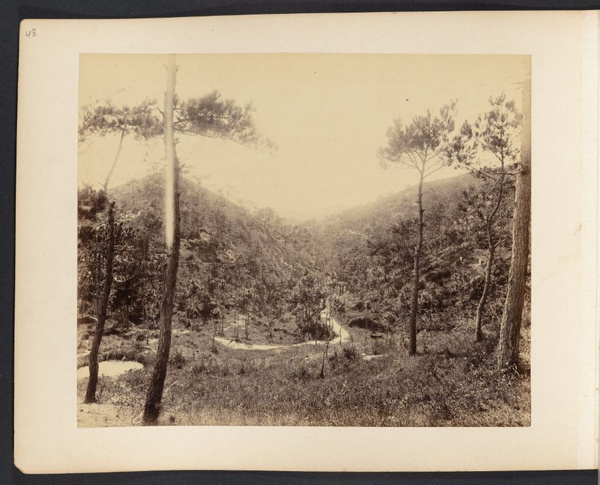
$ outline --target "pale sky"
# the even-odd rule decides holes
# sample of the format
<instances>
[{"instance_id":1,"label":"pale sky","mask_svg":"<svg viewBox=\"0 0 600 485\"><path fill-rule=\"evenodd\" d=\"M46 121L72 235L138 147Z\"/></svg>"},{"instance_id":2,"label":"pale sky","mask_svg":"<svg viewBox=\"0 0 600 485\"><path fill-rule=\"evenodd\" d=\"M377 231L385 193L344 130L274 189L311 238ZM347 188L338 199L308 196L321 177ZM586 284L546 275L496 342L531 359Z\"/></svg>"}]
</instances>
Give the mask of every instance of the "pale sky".
<instances>
[{"instance_id":1,"label":"pale sky","mask_svg":"<svg viewBox=\"0 0 600 485\"><path fill-rule=\"evenodd\" d=\"M437 111L445 103L457 99L457 129L465 119L472 121L489 107L488 99L504 92L521 107L521 83L529 73L529 56L318 54L213 54L209 55L178 55L177 94L182 99L203 95L216 89L226 98L232 98L243 105L251 101L255 108L254 119L258 131L272 140L279 149L271 155L229 143L182 136L177 147L179 159L188 167L188 176L200 179L208 189L225 192L234 201L245 201L256 207L271 207L282 216L303 219L318 217L372 201L383 195L416 183L418 174L409 170L381 169L376 156L377 149L386 144L386 131L396 116L406 122L430 109ZM84 54L80 57L80 107L109 99L116 106L138 104L146 98L156 99L161 110L166 81L165 55L144 55ZM164 146L160 138L146 145L129 136L124 141L121 156L111 182L113 187L163 167ZM89 140L79 148L79 183L96 185L104 180L117 150L117 136ZM450 169L434 174L438 178L457 175Z\"/></svg>"}]
</instances>

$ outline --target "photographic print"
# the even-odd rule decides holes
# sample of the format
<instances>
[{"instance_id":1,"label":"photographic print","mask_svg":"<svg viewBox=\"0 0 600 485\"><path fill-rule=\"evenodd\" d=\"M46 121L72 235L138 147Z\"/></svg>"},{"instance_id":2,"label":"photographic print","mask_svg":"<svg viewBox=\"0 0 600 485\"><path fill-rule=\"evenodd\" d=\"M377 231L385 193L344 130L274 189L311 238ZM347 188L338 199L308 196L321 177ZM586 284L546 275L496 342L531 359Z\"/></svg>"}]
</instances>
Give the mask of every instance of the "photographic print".
<instances>
[{"instance_id":1,"label":"photographic print","mask_svg":"<svg viewBox=\"0 0 600 485\"><path fill-rule=\"evenodd\" d=\"M597 327L598 83L597 12L447 12L97 20L27 20L21 24L17 137L15 309L15 465L27 474L154 470L397 471L566 470L597 467Z\"/></svg>"},{"instance_id":2,"label":"photographic print","mask_svg":"<svg viewBox=\"0 0 600 485\"><path fill-rule=\"evenodd\" d=\"M181 426L494 427L526 427L531 425L531 290L530 279L531 147L531 57L517 55L269 54L84 54L79 55L77 178L77 322L77 421L78 427Z\"/></svg>"}]
</instances>

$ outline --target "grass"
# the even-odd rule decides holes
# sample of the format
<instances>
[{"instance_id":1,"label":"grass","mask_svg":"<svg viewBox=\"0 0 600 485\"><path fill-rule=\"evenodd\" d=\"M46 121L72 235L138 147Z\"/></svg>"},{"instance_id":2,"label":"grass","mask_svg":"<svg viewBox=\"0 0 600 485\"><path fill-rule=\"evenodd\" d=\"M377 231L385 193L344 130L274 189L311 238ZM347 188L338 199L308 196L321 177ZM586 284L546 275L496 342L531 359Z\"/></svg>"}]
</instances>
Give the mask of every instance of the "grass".
<instances>
[{"instance_id":1,"label":"grass","mask_svg":"<svg viewBox=\"0 0 600 485\"><path fill-rule=\"evenodd\" d=\"M389 342L370 342L350 328L354 341L329 347L324 379L319 378L324 348L310 345L266 351L231 349L219 344L216 353L211 352L211 327L184 334L174 333L166 382L160 423L166 425L391 426L526 426L530 425L529 328L524 328L522 345L524 360L521 373L500 373L495 366L496 328L486 328L484 342L475 343L469 325L459 325L452 331L420 332L418 338L419 355L410 357L397 338ZM129 372L117 378L101 378L99 402L113 405L119 416L109 416L103 425L118 425L131 421L134 425L142 409L151 373L155 348L137 340L136 333L145 334L145 330L133 330L129 336L109 336L103 343L101 359L110 357L145 363L144 369ZM365 361L362 354L378 353L382 358ZM87 379L78 382L79 397L83 396Z\"/></svg>"}]
</instances>

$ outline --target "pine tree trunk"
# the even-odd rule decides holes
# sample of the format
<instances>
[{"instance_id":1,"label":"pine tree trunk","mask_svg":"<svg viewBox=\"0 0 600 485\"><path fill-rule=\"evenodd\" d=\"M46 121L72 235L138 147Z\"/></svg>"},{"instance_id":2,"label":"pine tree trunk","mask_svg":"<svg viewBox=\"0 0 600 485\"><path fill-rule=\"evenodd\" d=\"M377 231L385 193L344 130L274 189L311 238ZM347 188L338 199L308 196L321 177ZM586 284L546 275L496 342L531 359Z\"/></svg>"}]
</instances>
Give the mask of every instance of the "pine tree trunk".
<instances>
[{"instance_id":1,"label":"pine tree trunk","mask_svg":"<svg viewBox=\"0 0 600 485\"><path fill-rule=\"evenodd\" d=\"M115 245L114 203L109 203L108 208L108 227L109 231L107 243L107 248L105 274L101 299L99 305L97 322L91 349L89 356L89 379L85 397L84 403L96 403L96 391L98 380L98 374L99 370L98 357L99 350L104 330L113 277L113 265Z\"/></svg>"},{"instance_id":2,"label":"pine tree trunk","mask_svg":"<svg viewBox=\"0 0 600 485\"><path fill-rule=\"evenodd\" d=\"M508 368L518 364L520 332L524 300L529 252L531 189L531 93L530 79L524 83L523 92L523 117L524 127L521 152L521 162L516 182L515 203L513 221L513 232L512 255L507 294L501 324L499 354L499 367Z\"/></svg>"},{"instance_id":3,"label":"pine tree trunk","mask_svg":"<svg viewBox=\"0 0 600 485\"><path fill-rule=\"evenodd\" d=\"M486 267L485 279L483 291L478 304L476 316L476 334L475 338L476 342L480 342L482 339L482 320L485 307L491 284L492 270L495 251L493 244L491 240L490 228L488 226L488 259Z\"/></svg>"},{"instance_id":4,"label":"pine tree trunk","mask_svg":"<svg viewBox=\"0 0 600 485\"><path fill-rule=\"evenodd\" d=\"M170 350L171 338L171 328L179 257L180 239L179 188L179 169L175 146L173 126L173 104L175 88L176 72L175 55L170 55L167 68L167 89L165 95L164 115L165 119L165 147L167 162L167 171L165 192L166 222L167 265L165 275L164 293L160 311L160 331L156 362L146 400L143 418L143 425L156 425L159 415ZM170 220L173 227L168 228Z\"/></svg>"},{"instance_id":5,"label":"pine tree trunk","mask_svg":"<svg viewBox=\"0 0 600 485\"><path fill-rule=\"evenodd\" d=\"M89 356L89 367L90 375L84 403L92 403L96 402L96 391L98 379L98 354L103 335L113 278L113 265L115 249L115 233L114 210L114 203L108 202L108 215L109 235L107 245L107 255L105 265L105 278L104 280L101 299L97 298L97 312L98 318L91 350ZM112 175L120 157L123 141L127 131L122 130L120 134L119 142L115 157L103 185L104 193L108 198L108 187ZM96 280L99 281L100 269L100 256L97 254L97 267Z\"/></svg>"},{"instance_id":6,"label":"pine tree trunk","mask_svg":"<svg viewBox=\"0 0 600 485\"><path fill-rule=\"evenodd\" d=\"M101 302L100 278L101 279L100 271L101 263L101 255L98 251L96 255L95 274L95 302L96 312L97 316L100 312Z\"/></svg>"},{"instance_id":7,"label":"pine tree trunk","mask_svg":"<svg viewBox=\"0 0 600 485\"><path fill-rule=\"evenodd\" d=\"M502 168L502 173L499 180L499 190L496 202L493 209L488 215L485 220L486 226L486 231L488 246L488 259L486 267L485 279L483 292L478 305L476 319L476 342L482 341L482 320L485 307L491 286L492 272L496 246L494 242L493 233L493 222L502 202L504 196L505 170L504 158L501 162Z\"/></svg>"},{"instance_id":8,"label":"pine tree trunk","mask_svg":"<svg viewBox=\"0 0 600 485\"><path fill-rule=\"evenodd\" d=\"M423 173L421 173L418 189L417 199L419 215L418 238L414 253L413 284L410 318L409 324L410 338L409 355L416 355L416 335L417 333L416 326L418 311L418 303L420 280L420 261L422 250L423 241L424 211L422 207L422 199Z\"/></svg>"}]
</instances>

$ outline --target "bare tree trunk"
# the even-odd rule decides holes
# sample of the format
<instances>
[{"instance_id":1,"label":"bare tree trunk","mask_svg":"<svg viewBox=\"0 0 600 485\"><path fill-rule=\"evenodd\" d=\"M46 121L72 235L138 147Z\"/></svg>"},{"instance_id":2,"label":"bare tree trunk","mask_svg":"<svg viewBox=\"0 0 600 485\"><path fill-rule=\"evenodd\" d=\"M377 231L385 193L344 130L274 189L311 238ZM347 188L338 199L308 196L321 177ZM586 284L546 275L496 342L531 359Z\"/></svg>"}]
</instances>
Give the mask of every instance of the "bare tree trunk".
<instances>
[{"instance_id":1,"label":"bare tree trunk","mask_svg":"<svg viewBox=\"0 0 600 485\"><path fill-rule=\"evenodd\" d=\"M156 362L146 400L143 418L143 425L156 425L160 413L160 409L169 356L171 340L171 328L179 257L180 239L179 188L179 169L175 146L173 126L173 104L175 88L176 72L175 55L170 55L167 68L167 89L165 95L164 117L165 121L165 147L167 162L167 171L165 193L167 264L165 275L164 293L160 311L160 332Z\"/></svg>"},{"instance_id":2,"label":"bare tree trunk","mask_svg":"<svg viewBox=\"0 0 600 485\"><path fill-rule=\"evenodd\" d=\"M493 209L487 216L485 221L488 246L488 259L486 267L485 279L483 292L478 305L476 319L476 341L480 342L482 338L482 322L483 314L491 286L492 270L497 243L494 242L493 233L493 222L502 202L504 195L505 173L504 175L505 166L502 158L502 173L498 181L500 185L497 199Z\"/></svg>"},{"instance_id":3,"label":"bare tree trunk","mask_svg":"<svg viewBox=\"0 0 600 485\"><path fill-rule=\"evenodd\" d=\"M523 84L523 117L524 127L521 152L521 162L516 182L515 203L513 221L513 231L512 254L507 293L501 324L499 354L499 366L504 369L518 364L520 332L523 308L529 252L529 246L531 191L531 91L530 79Z\"/></svg>"},{"instance_id":4,"label":"bare tree trunk","mask_svg":"<svg viewBox=\"0 0 600 485\"><path fill-rule=\"evenodd\" d=\"M326 360L328 353L328 351L330 340L331 339L327 338L324 353L323 351L322 365L319 376L322 380L325 376L324 373L324 369Z\"/></svg>"},{"instance_id":5,"label":"bare tree trunk","mask_svg":"<svg viewBox=\"0 0 600 485\"><path fill-rule=\"evenodd\" d=\"M96 403L96 391L98 380L98 374L99 368L98 359L98 355L105 324L109 299L112 286L113 274L113 264L115 243L114 203L109 203L108 210L108 227L109 231L107 243L107 249L105 275L101 300L99 304L98 315L95 332L89 357L89 379L84 403Z\"/></svg>"},{"instance_id":6,"label":"bare tree trunk","mask_svg":"<svg viewBox=\"0 0 600 485\"><path fill-rule=\"evenodd\" d=\"M103 186L105 193L107 193L109 182L113 173L115 169L120 156L120 154L122 147L123 140L126 134L126 130L124 128L120 134L119 142L116 154L110 169L108 173Z\"/></svg>"},{"instance_id":7,"label":"bare tree trunk","mask_svg":"<svg viewBox=\"0 0 600 485\"><path fill-rule=\"evenodd\" d=\"M96 312L97 316L100 312L100 306L101 299L100 294L100 277L101 255L98 251L96 255L95 274L95 302Z\"/></svg>"},{"instance_id":8,"label":"bare tree trunk","mask_svg":"<svg viewBox=\"0 0 600 485\"><path fill-rule=\"evenodd\" d=\"M413 286L410 317L409 325L410 339L409 355L416 355L416 324L418 312L418 302L420 279L420 261L422 250L423 241L424 211L422 207L422 190L423 186L424 172L421 172L420 180L419 182L417 199L419 215L418 238L414 254L413 282Z\"/></svg>"},{"instance_id":9,"label":"bare tree trunk","mask_svg":"<svg viewBox=\"0 0 600 485\"><path fill-rule=\"evenodd\" d=\"M491 230L488 226L488 259L486 267L485 279L483 291L478 304L476 316L476 335L475 340L479 343L482 339L482 319L484 310L491 284L492 269L495 251L495 248L491 240Z\"/></svg>"},{"instance_id":10,"label":"bare tree trunk","mask_svg":"<svg viewBox=\"0 0 600 485\"><path fill-rule=\"evenodd\" d=\"M216 339L218 323L218 319L214 317L213 322L213 329L212 344L211 351L215 351L216 349Z\"/></svg>"}]
</instances>

